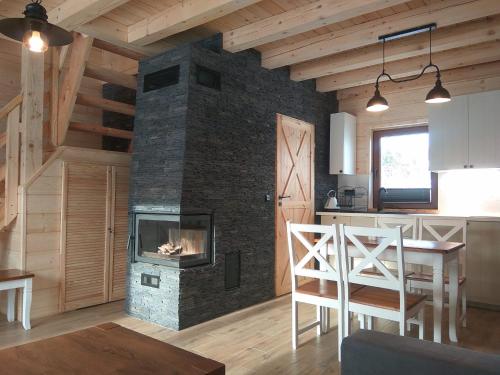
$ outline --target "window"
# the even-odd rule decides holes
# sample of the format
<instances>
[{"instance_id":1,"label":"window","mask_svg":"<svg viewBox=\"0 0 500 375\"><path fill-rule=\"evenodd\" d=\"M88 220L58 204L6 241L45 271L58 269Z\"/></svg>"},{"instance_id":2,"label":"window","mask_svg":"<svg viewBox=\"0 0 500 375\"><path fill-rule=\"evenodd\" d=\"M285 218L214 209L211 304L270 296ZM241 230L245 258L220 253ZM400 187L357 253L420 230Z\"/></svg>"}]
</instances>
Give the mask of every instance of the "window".
<instances>
[{"instance_id":1,"label":"window","mask_svg":"<svg viewBox=\"0 0 500 375\"><path fill-rule=\"evenodd\" d=\"M417 126L419 127L403 128L377 131L373 132L373 184L374 188L373 199L373 207L379 207L379 194L382 199L384 208L408 208L419 209L428 208L437 209L437 174L429 172L429 135L427 126Z\"/></svg>"}]
</instances>

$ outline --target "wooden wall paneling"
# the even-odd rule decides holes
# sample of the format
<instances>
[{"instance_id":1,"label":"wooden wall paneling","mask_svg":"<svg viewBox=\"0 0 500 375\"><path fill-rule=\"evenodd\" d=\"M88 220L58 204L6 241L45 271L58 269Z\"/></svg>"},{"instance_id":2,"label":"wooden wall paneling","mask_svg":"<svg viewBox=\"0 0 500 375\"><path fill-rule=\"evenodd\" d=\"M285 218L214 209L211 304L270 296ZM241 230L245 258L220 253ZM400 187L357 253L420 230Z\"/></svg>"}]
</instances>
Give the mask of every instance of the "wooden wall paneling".
<instances>
[{"instance_id":1,"label":"wooden wall paneling","mask_svg":"<svg viewBox=\"0 0 500 375\"><path fill-rule=\"evenodd\" d=\"M129 180L129 168L123 167L113 167L113 185L112 216L112 233L110 271L109 296L110 301L121 299L125 298L126 277L127 267L128 251L127 247L128 241L128 202Z\"/></svg>"},{"instance_id":2,"label":"wooden wall paneling","mask_svg":"<svg viewBox=\"0 0 500 375\"><path fill-rule=\"evenodd\" d=\"M101 303L107 302L108 296L107 278L109 263L109 238L107 229L109 224L108 212L109 208L109 168L105 166L72 162L67 165L66 225L65 264L65 290L63 311L65 311Z\"/></svg>"}]
</instances>

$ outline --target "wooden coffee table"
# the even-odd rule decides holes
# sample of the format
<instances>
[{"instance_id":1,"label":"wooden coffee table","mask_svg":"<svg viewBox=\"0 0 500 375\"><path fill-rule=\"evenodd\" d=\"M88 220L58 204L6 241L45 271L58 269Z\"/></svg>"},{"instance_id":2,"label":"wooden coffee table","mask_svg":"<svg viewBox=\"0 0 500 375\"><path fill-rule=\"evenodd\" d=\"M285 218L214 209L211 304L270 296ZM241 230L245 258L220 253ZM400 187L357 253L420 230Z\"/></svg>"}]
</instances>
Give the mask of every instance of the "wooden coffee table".
<instances>
[{"instance_id":1,"label":"wooden coffee table","mask_svg":"<svg viewBox=\"0 0 500 375\"><path fill-rule=\"evenodd\" d=\"M136 375L148 374L205 375L218 375L225 374L225 365L185 350L138 333L113 323L107 323L102 325L79 331L19 346L5 349L0 351L1 375L41 374L62 375L72 374L89 375L105 374Z\"/></svg>"}]
</instances>

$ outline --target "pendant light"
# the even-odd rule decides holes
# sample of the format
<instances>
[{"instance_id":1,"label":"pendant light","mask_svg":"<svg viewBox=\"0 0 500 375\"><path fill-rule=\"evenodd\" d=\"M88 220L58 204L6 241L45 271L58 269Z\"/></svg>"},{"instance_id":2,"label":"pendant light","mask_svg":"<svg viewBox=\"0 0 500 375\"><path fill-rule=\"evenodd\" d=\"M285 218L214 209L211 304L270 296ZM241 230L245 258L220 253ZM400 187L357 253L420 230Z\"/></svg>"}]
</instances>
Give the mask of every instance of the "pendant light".
<instances>
[{"instance_id":1,"label":"pendant light","mask_svg":"<svg viewBox=\"0 0 500 375\"><path fill-rule=\"evenodd\" d=\"M378 37L382 42L382 72L376 79L374 96L368 101L366 109L370 112L379 112L389 109L388 101L381 95L379 88L379 82L381 78L385 77L392 82L401 83L416 80L422 77L425 72L429 69L432 68L436 70L436 82L434 87L429 92L426 97L425 102L431 104L449 102L451 99L450 93L442 86L440 70L438 66L432 63L432 31L436 28L436 24L427 25L402 31ZM428 30L429 34L429 62L418 75L407 78L399 79L392 78L385 70L385 43L388 41L415 34L420 33Z\"/></svg>"},{"instance_id":2,"label":"pendant light","mask_svg":"<svg viewBox=\"0 0 500 375\"><path fill-rule=\"evenodd\" d=\"M70 44L73 40L72 34L59 27L49 23L46 10L41 4L42 0L36 0L27 5L24 12L24 18L9 18L0 20L0 32L6 36L15 40L22 42L24 46L33 52L40 53L47 51L49 46L61 46Z\"/></svg>"}]
</instances>

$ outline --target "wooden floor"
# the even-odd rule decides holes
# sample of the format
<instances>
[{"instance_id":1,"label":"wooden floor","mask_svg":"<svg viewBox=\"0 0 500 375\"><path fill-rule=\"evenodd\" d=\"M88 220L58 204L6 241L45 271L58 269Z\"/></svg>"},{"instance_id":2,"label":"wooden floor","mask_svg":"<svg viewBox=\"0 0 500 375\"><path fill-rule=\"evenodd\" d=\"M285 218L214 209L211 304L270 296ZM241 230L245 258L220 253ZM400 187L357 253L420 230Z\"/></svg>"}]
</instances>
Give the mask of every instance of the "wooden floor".
<instances>
[{"instance_id":1,"label":"wooden floor","mask_svg":"<svg viewBox=\"0 0 500 375\"><path fill-rule=\"evenodd\" d=\"M338 366L336 328L318 339L312 330L301 337L299 349L294 353L291 349L290 316L290 297L286 296L281 298L228 315L183 331L177 332L127 316L122 310L123 302L117 302L90 308L33 321L31 331L24 331L19 322L7 323L4 318L0 323L0 348L12 346L57 335L110 321L114 322L147 335L225 363L229 374L339 374ZM459 330L459 345L486 352L500 353L500 312L470 308L468 328ZM303 324L315 316L313 308L309 306L300 304L299 317ZM396 333L398 327L393 323L380 320L375 323L377 330ZM432 320L430 307L427 307L427 316L426 339L432 338L431 325ZM416 326L410 335L417 336ZM334 323L336 318L332 315Z\"/></svg>"}]
</instances>

